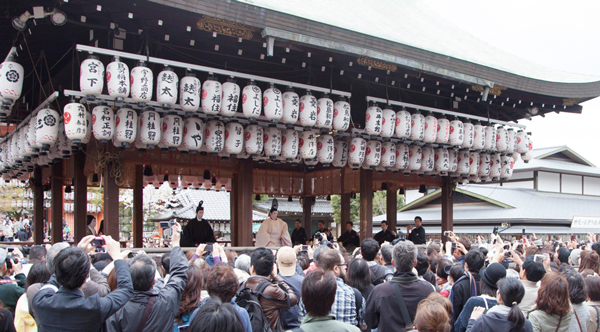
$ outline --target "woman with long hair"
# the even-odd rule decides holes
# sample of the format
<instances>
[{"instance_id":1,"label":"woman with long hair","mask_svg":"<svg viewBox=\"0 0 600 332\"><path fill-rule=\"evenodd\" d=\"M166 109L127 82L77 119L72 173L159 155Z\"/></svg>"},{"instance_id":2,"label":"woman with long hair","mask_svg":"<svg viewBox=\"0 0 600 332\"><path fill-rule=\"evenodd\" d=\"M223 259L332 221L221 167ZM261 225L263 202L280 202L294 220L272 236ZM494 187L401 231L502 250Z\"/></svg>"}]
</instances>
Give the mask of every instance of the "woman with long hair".
<instances>
[{"instance_id":1,"label":"woman with long hair","mask_svg":"<svg viewBox=\"0 0 600 332\"><path fill-rule=\"evenodd\" d=\"M181 325L188 325L190 322L190 316L192 313L198 306L201 301L201 295L203 283L203 274L201 269L194 265L190 265L187 272L187 283L181 297L180 306L175 319L174 332L178 332Z\"/></svg>"},{"instance_id":2,"label":"woman with long hair","mask_svg":"<svg viewBox=\"0 0 600 332\"><path fill-rule=\"evenodd\" d=\"M350 263L347 270L346 277L346 284L359 290L366 302L366 300L374 287L371 281L371 276L369 267L367 263L364 259L360 258L354 258Z\"/></svg>"},{"instance_id":3,"label":"woman with long hair","mask_svg":"<svg viewBox=\"0 0 600 332\"><path fill-rule=\"evenodd\" d=\"M555 273L546 273L546 275L542 278L536 301L536 309L529 314L529 319L533 325L534 331L545 332L565 332L569 331L569 326L573 315L571 308L568 286L568 282L561 274Z\"/></svg>"},{"instance_id":4,"label":"woman with long hair","mask_svg":"<svg viewBox=\"0 0 600 332\"><path fill-rule=\"evenodd\" d=\"M520 280L513 278L504 278L498 281L497 305L492 308L483 316L484 308L480 307L474 309L471 315L466 332L490 331L507 332L529 332L533 331L533 327L530 321L526 319L522 311L518 305L522 300L525 294L525 290Z\"/></svg>"},{"instance_id":5,"label":"woman with long hair","mask_svg":"<svg viewBox=\"0 0 600 332\"><path fill-rule=\"evenodd\" d=\"M587 305L589 310L590 318L587 327L587 332L595 332L600 331L600 276L591 275L583 278L586 285L587 291Z\"/></svg>"},{"instance_id":6,"label":"woman with long hair","mask_svg":"<svg viewBox=\"0 0 600 332\"><path fill-rule=\"evenodd\" d=\"M415 326L419 332L450 332L452 329L452 304L448 299L436 292L432 292L429 296L421 301L418 305L414 321Z\"/></svg>"},{"instance_id":7,"label":"woman with long hair","mask_svg":"<svg viewBox=\"0 0 600 332\"><path fill-rule=\"evenodd\" d=\"M580 273L586 269L590 269L596 273L600 273L600 256L594 251L593 250L589 251L586 250L581 253L580 257L580 261L578 270Z\"/></svg>"},{"instance_id":8,"label":"woman with long hair","mask_svg":"<svg viewBox=\"0 0 600 332\"><path fill-rule=\"evenodd\" d=\"M587 326L590 319L590 313L586 302L587 296L587 289L583 277L574 270L563 273L563 276L567 279L569 294L573 311L574 318L572 318L569 329L571 331L578 331L583 332L587 331Z\"/></svg>"}]
</instances>

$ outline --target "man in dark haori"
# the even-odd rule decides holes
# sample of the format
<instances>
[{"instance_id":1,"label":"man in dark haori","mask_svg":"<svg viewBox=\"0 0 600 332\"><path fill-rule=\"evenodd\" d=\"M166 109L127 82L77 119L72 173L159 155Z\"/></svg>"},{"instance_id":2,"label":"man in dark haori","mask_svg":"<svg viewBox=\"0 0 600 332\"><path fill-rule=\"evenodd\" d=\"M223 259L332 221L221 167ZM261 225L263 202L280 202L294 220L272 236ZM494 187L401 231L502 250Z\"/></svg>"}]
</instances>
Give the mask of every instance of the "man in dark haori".
<instances>
[{"instance_id":1,"label":"man in dark haori","mask_svg":"<svg viewBox=\"0 0 600 332\"><path fill-rule=\"evenodd\" d=\"M212 227L210 225L203 217L204 210L203 205L203 201L200 201L197 207L196 212L196 219L191 221L184 227L181 242L181 247L193 247L197 246L202 243L212 243L216 242Z\"/></svg>"}]
</instances>

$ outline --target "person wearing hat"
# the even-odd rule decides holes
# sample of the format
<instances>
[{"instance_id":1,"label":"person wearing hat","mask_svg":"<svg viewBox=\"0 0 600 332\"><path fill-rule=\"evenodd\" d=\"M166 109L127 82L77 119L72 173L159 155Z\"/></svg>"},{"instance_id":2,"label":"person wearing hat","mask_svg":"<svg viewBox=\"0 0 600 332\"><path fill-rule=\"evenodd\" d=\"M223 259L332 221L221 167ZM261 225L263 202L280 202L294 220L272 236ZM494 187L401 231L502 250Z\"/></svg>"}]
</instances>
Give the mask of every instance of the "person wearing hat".
<instances>
[{"instance_id":1,"label":"person wearing hat","mask_svg":"<svg viewBox=\"0 0 600 332\"><path fill-rule=\"evenodd\" d=\"M216 242L213 230L209 223L203 217L204 210L203 205L203 201L200 201L196 209L196 219L189 221L185 227L184 226L183 233L181 239L181 247L195 247L202 243L212 243Z\"/></svg>"},{"instance_id":2,"label":"person wearing hat","mask_svg":"<svg viewBox=\"0 0 600 332\"><path fill-rule=\"evenodd\" d=\"M22 264L16 259L10 259L12 265L12 269L9 270L9 268L6 263L7 253L4 248L0 248L0 260L1 264L0 271L0 300L10 312L13 317L15 313L15 307L19 298L25 291L23 287L25 283L26 277L22 272ZM10 271L11 270L15 273L14 280L9 277Z\"/></svg>"},{"instance_id":3,"label":"person wearing hat","mask_svg":"<svg viewBox=\"0 0 600 332\"><path fill-rule=\"evenodd\" d=\"M292 246L292 242L289 233L287 224L282 219L278 218L278 204L276 199L273 199L272 206L269 212L269 217L263 221L256 235L256 247L273 247Z\"/></svg>"},{"instance_id":4,"label":"person wearing hat","mask_svg":"<svg viewBox=\"0 0 600 332\"><path fill-rule=\"evenodd\" d=\"M296 251L290 247L283 247L278 250L276 260L279 272L279 275L283 280L294 292L299 300L301 297L301 286L304 279L304 274L301 275L296 272L297 259L296 258ZM282 319L283 328L286 330L296 328L300 326L300 309L298 304L287 309L281 309L280 311Z\"/></svg>"},{"instance_id":5,"label":"person wearing hat","mask_svg":"<svg viewBox=\"0 0 600 332\"><path fill-rule=\"evenodd\" d=\"M485 312L498 304L496 296L498 289L497 282L501 279L506 277L506 269L501 263L494 262L486 268L482 268L479 273L481 278L479 285L480 295L469 298L463 308L454 324L454 332L465 332L467 328L472 312L475 307L481 307L485 308Z\"/></svg>"}]
</instances>

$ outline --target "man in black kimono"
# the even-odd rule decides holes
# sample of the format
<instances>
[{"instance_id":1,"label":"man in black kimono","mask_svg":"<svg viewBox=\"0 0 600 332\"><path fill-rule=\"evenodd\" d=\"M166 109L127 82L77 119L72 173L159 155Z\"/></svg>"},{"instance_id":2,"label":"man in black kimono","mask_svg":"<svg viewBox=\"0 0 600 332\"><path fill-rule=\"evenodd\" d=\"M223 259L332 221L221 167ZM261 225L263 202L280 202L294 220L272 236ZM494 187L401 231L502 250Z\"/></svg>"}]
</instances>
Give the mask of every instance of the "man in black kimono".
<instances>
[{"instance_id":1,"label":"man in black kimono","mask_svg":"<svg viewBox=\"0 0 600 332\"><path fill-rule=\"evenodd\" d=\"M415 244L425 244L426 242L426 234L425 230L422 226L422 219L419 215L414 218L415 225L408 225L407 228L407 232L408 234L407 239L411 241Z\"/></svg>"},{"instance_id":2,"label":"man in black kimono","mask_svg":"<svg viewBox=\"0 0 600 332\"><path fill-rule=\"evenodd\" d=\"M304 245L308 242L306 230L301 226L301 222L298 218L295 222L295 229L293 230L291 238L293 245Z\"/></svg>"},{"instance_id":3,"label":"man in black kimono","mask_svg":"<svg viewBox=\"0 0 600 332\"><path fill-rule=\"evenodd\" d=\"M374 238L380 245L381 246L385 241L392 243L397 236L397 233L394 231L390 231L388 228L388 224L386 220L381 221L381 228L382 230L375 235Z\"/></svg>"},{"instance_id":4,"label":"man in black kimono","mask_svg":"<svg viewBox=\"0 0 600 332\"><path fill-rule=\"evenodd\" d=\"M342 243L343 247L345 247L347 251L351 253L355 248L360 246L360 241L359 236L356 231L353 230L353 223L349 221L347 222L346 223L346 232L345 232L338 238L338 242Z\"/></svg>"},{"instance_id":5,"label":"man in black kimono","mask_svg":"<svg viewBox=\"0 0 600 332\"><path fill-rule=\"evenodd\" d=\"M207 221L202 218L203 217L204 209L202 205L204 201L200 201L196 210L196 219L189 221L185 227L184 226L183 233L181 239L181 247L195 247L202 243L212 243L216 242L212 227L210 225Z\"/></svg>"}]
</instances>

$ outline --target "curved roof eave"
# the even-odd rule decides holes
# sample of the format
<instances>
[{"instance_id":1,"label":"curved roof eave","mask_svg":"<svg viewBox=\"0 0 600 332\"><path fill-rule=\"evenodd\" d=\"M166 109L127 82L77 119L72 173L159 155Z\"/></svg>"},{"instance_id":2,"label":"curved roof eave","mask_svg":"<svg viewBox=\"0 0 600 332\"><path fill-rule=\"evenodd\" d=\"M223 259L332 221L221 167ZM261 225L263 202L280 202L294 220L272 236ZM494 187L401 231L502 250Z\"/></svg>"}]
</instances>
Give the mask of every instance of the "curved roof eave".
<instances>
[{"instance_id":1,"label":"curved roof eave","mask_svg":"<svg viewBox=\"0 0 600 332\"><path fill-rule=\"evenodd\" d=\"M326 45L335 46L334 51L360 55L346 50L350 47L356 47L364 50L368 57L378 53L385 55L384 61L389 61L389 57L400 59L400 65L461 81L460 77L473 77L516 90L550 96L579 99L577 103L600 96L600 77L569 73L540 66L498 49L458 28L451 23L438 16L424 4L416 0L381 0L367 5L360 0L331 0L327 1L313 0L292 1L266 0L246 0L226 1L210 0L199 3L171 0L149 0L157 3L256 27L271 28L327 41Z\"/></svg>"}]
</instances>

